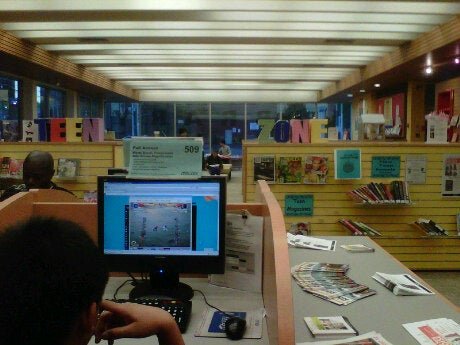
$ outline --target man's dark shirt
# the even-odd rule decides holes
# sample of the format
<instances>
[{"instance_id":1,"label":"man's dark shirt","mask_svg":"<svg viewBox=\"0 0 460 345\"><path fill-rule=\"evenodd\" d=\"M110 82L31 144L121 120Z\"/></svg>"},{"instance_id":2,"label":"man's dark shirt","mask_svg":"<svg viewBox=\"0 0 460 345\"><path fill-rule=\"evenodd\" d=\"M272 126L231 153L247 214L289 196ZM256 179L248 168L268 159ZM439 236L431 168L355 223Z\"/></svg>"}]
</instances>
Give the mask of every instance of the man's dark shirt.
<instances>
[{"instance_id":1,"label":"man's dark shirt","mask_svg":"<svg viewBox=\"0 0 460 345\"><path fill-rule=\"evenodd\" d=\"M0 202L5 200L14 195L20 192L25 192L29 190L25 184L21 184L19 185L14 185L6 189L0 197ZM55 183L51 182L51 185L49 189L59 190L64 191L73 195L74 195L72 192L62 187L57 186Z\"/></svg>"},{"instance_id":2,"label":"man's dark shirt","mask_svg":"<svg viewBox=\"0 0 460 345\"><path fill-rule=\"evenodd\" d=\"M209 165L216 165L218 164L221 168L222 166L222 159L218 156L209 155L206 160L206 163Z\"/></svg>"}]
</instances>

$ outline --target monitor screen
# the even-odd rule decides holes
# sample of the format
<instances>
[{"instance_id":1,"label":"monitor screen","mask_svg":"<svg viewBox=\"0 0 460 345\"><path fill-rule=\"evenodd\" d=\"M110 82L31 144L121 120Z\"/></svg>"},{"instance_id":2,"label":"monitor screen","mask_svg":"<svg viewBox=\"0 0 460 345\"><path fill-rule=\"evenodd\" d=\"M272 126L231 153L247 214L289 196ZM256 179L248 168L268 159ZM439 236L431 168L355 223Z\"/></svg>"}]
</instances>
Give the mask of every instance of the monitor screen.
<instances>
[{"instance_id":1,"label":"monitor screen","mask_svg":"<svg viewBox=\"0 0 460 345\"><path fill-rule=\"evenodd\" d=\"M120 176L99 176L98 181L98 241L111 271L140 272L149 272L160 260L179 273L223 273L225 257L224 252L224 239L226 196L226 183L223 177L206 177L196 180L176 180L130 179Z\"/></svg>"}]
</instances>

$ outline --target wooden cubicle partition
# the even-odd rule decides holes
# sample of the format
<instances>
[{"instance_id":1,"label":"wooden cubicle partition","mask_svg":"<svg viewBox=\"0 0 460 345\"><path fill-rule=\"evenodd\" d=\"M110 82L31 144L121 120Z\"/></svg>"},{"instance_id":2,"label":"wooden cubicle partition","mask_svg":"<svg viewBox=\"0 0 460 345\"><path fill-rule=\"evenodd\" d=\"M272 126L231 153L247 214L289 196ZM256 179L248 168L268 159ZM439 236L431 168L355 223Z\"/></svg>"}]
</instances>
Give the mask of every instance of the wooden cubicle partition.
<instances>
[{"instance_id":1,"label":"wooden cubicle partition","mask_svg":"<svg viewBox=\"0 0 460 345\"><path fill-rule=\"evenodd\" d=\"M293 303L291 285L291 279L288 249L284 219L282 211L275 197L272 193L266 181L258 181L256 189L256 194L255 199L264 205L263 214L264 218L263 259L263 294L264 304L267 314L267 324L270 344L289 345L295 344L295 335L293 309Z\"/></svg>"},{"instance_id":2,"label":"wooden cubicle partition","mask_svg":"<svg viewBox=\"0 0 460 345\"><path fill-rule=\"evenodd\" d=\"M19 220L23 220L32 216L52 216L61 218L71 220L79 224L88 231L92 239L97 243L97 205L93 203L86 203L78 202L79 199L66 192L55 190L32 190L28 192L22 192L15 195L0 203L0 231L6 227L15 223Z\"/></svg>"}]
</instances>

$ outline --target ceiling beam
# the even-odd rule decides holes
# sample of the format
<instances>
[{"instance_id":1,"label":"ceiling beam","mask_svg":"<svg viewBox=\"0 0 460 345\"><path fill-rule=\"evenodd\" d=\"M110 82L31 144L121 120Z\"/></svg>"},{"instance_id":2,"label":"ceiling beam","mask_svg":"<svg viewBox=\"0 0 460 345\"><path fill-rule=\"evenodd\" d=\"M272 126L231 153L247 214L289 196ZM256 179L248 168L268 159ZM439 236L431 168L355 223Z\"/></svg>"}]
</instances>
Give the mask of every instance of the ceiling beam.
<instances>
[{"instance_id":1,"label":"ceiling beam","mask_svg":"<svg viewBox=\"0 0 460 345\"><path fill-rule=\"evenodd\" d=\"M346 90L356 86L366 81L403 64L408 63L439 48L453 43L458 42L460 49L460 16L458 16L445 24L437 27L433 30L404 45L401 46L392 52L387 54L357 71L355 71L343 79L322 90L319 95L319 101L326 99Z\"/></svg>"},{"instance_id":2,"label":"ceiling beam","mask_svg":"<svg viewBox=\"0 0 460 345\"><path fill-rule=\"evenodd\" d=\"M138 99L137 91L125 86L119 82L109 79L102 75L91 71L88 68L72 63L65 59L47 51L25 40L20 39L12 35L5 31L0 30L0 54L10 58L18 59L22 62L29 63L36 66L40 69L61 75L66 78L72 79L77 83L86 83L105 90L109 93L114 93L130 99Z\"/></svg>"}]
</instances>

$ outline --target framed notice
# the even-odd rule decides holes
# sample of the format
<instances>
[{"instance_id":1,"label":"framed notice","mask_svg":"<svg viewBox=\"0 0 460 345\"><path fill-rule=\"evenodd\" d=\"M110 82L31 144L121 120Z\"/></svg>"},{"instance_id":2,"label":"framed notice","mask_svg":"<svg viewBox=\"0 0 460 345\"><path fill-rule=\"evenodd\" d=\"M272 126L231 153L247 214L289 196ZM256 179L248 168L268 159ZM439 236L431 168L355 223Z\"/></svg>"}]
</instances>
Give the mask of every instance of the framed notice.
<instances>
[{"instance_id":1,"label":"framed notice","mask_svg":"<svg viewBox=\"0 0 460 345\"><path fill-rule=\"evenodd\" d=\"M372 156L372 166L371 177L378 178L396 178L400 176L400 156Z\"/></svg>"},{"instance_id":2,"label":"framed notice","mask_svg":"<svg viewBox=\"0 0 460 345\"><path fill-rule=\"evenodd\" d=\"M422 155L406 155L406 182L413 184L426 184L426 172L427 160L426 156Z\"/></svg>"},{"instance_id":3,"label":"framed notice","mask_svg":"<svg viewBox=\"0 0 460 345\"><path fill-rule=\"evenodd\" d=\"M285 216L313 216L313 195L303 194L285 194Z\"/></svg>"},{"instance_id":4,"label":"framed notice","mask_svg":"<svg viewBox=\"0 0 460 345\"><path fill-rule=\"evenodd\" d=\"M445 155L444 157L442 173L442 196L453 197L460 197L460 155Z\"/></svg>"},{"instance_id":5,"label":"framed notice","mask_svg":"<svg viewBox=\"0 0 460 345\"><path fill-rule=\"evenodd\" d=\"M361 179L361 149L337 149L334 151L335 169L335 179Z\"/></svg>"}]
</instances>

